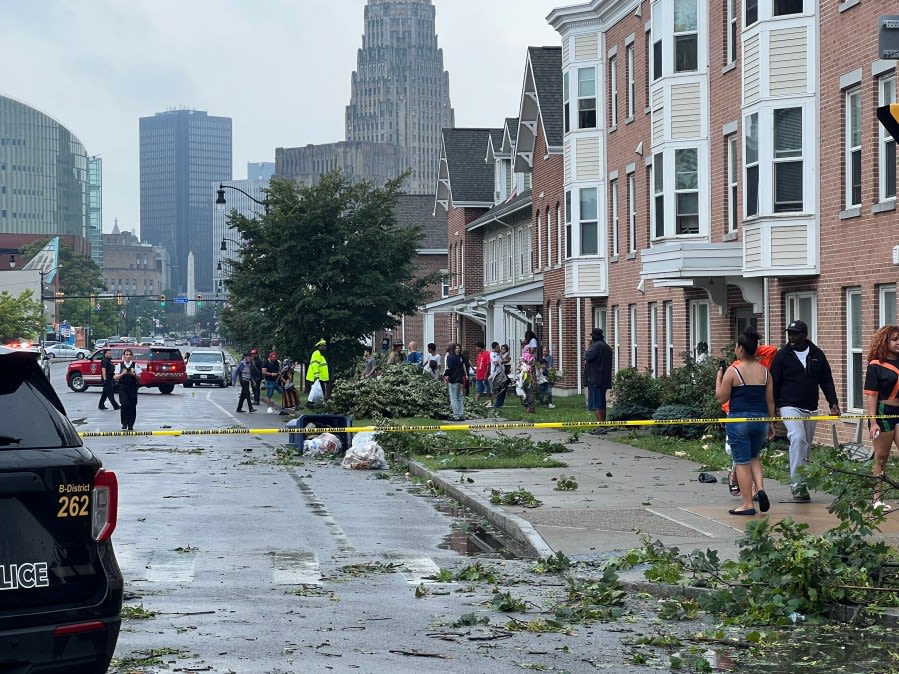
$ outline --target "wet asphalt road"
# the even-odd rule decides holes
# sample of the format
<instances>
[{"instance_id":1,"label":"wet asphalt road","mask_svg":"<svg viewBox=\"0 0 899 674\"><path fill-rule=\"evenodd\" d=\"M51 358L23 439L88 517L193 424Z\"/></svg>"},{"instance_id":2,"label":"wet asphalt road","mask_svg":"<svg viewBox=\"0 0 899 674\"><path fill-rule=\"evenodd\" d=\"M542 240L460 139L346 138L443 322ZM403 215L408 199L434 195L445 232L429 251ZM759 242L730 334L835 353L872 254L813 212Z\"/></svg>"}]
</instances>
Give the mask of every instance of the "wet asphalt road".
<instances>
[{"instance_id":1,"label":"wet asphalt road","mask_svg":"<svg viewBox=\"0 0 899 674\"><path fill-rule=\"evenodd\" d=\"M641 672L655 669L632 664L620 638L655 630L648 618L608 627L598 623L575 630L573 634L512 632L502 629L511 618L489 606L495 587L487 582L437 582L427 579L442 569L457 571L476 561L447 548L446 541L458 521L435 510L435 497L416 494L403 476L342 469L338 464L316 460L279 462L276 450L287 443L288 435L247 435L105 438L86 441L119 477L119 521L113 540L126 583L126 610L143 608L151 617L125 620L113 663L115 672L451 672L590 671ZM142 389L135 430L171 428L227 428L243 422L255 427L276 427L284 418L264 413L235 415L236 388L178 388L170 395ZM530 562L489 557L479 561L501 577L501 590L530 602L530 613L515 614L522 622L541 617L534 609L554 604L564 584L560 577L529 574ZM82 431L119 431L118 413L98 410L99 389L77 394L63 386L64 366L55 366L52 379L71 417Z\"/></svg>"}]
</instances>

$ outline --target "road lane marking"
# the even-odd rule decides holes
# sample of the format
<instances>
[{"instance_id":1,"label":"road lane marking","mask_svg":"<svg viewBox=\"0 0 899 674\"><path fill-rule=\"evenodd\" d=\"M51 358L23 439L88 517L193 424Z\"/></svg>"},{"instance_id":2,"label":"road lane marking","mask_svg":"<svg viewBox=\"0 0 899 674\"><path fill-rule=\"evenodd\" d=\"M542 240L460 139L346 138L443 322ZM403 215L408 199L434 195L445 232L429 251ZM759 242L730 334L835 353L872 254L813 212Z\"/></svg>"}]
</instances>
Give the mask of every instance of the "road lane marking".
<instances>
[{"instance_id":1,"label":"road lane marking","mask_svg":"<svg viewBox=\"0 0 899 674\"><path fill-rule=\"evenodd\" d=\"M273 584L278 585L322 585L322 580L319 559L315 553L310 551L299 551L297 552L277 552L272 555L273 571Z\"/></svg>"},{"instance_id":2,"label":"road lane marking","mask_svg":"<svg viewBox=\"0 0 899 674\"><path fill-rule=\"evenodd\" d=\"M422 583L428 584L437 582L435 578L441 569L429 556L405 555L401 553L388 553L387 557L390 561L402 563L402 569L401 574L408 584L417 586Z\"/></svg>"}]
</instances>

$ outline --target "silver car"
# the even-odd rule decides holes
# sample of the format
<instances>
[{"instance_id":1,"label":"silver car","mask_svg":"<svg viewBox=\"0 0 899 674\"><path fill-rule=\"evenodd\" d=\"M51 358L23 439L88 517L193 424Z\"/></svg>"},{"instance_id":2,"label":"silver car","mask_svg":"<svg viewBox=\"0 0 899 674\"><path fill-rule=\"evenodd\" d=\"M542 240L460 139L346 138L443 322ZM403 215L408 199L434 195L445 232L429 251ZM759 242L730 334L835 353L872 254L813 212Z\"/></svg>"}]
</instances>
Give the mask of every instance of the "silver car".
<instances>
[{"instance_id":1,"label":"silver car","mask_svg":"<svg viewBox=\"0 0 899 674\"><path fill-rule=\"evenodd\" d=\"M187 380L184 385L187 389L195 385L212 384L222 387L231 386L230 368L226 363L225 354L220 350L211 350L200 349L190 352L190 357L186 364Z\"/></svg>"},{"instance_id":2,"label":"silver car","mask_svg":"<svg viewBox=\"0 0 899 674\"><path fill-rule=\"evenodd\" d=\"M88 350L64 343L58 343L47 347L45 349L48 356L52 359L56 358L63 359L85 359L89 354Z\"/></svg>"}]
</instances>

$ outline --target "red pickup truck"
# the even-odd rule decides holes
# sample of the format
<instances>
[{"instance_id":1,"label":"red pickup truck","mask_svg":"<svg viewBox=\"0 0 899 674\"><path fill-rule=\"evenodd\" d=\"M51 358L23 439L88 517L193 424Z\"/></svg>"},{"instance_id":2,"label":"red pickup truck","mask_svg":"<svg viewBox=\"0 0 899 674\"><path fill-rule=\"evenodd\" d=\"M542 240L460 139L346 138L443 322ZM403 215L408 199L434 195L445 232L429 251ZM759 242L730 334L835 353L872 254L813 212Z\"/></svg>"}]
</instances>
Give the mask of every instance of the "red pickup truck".
<instances>
[{"instance_id":1,"label":"red pickup truck","mask_svg":"<svg viewBox=\"0 0 899 674\"><path fill-rule=\"evenodd\" d=\"M141 367L142 371L139 379L141 387L156 387L164 394L172 393L176 384L184 384L187 379L185 364L179 348L158 346L139 346L128 344L113 344L94 352L89 358L76 360L67 365L66 382L73 391L82 392L92 386L102 387L100 363L105 349L110 349L113 362L117 364L121 361L123 350L131 349L134 361Z\"/></svg>"}]
</instances>

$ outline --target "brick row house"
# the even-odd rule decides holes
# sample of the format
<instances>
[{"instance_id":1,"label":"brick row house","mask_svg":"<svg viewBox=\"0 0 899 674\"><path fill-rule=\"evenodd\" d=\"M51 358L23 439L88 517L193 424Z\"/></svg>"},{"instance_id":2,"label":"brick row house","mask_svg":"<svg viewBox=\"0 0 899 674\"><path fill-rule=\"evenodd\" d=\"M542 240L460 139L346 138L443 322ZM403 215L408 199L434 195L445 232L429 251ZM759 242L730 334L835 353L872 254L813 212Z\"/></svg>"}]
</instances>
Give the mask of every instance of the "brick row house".
<instances>
[{"instance_id":1,"label":"brick row house","mask_svg":"<svg viewBox=\"0 0 899 674\"><path fill-rule=\"evenodd\" d=\"M616 369L631 366L661 375L682 364L684 354L698 355L704 344L714 358L749 324L755 325L767 343L783 344L786 323L802 318L831 362L843 410L861 412L865 351L876 328L896 322L896 285L899 260L895 142L876 121L875 107L896 101L896 62L877 58L877 17L896 12L887 0L712 0L594 0L553 10L546 19L559 32L561 47L529 48L516 132L510 119L501 130L445 130L436 199L448 218L448 296L425 310L451 312L448 339L514 342L531 326L554 353L564 375L559 388L580 392L581 357L591 326L603 327L613 349ZM462 134L469 154L460 153Z\"/></svg>"}]
</instances>

